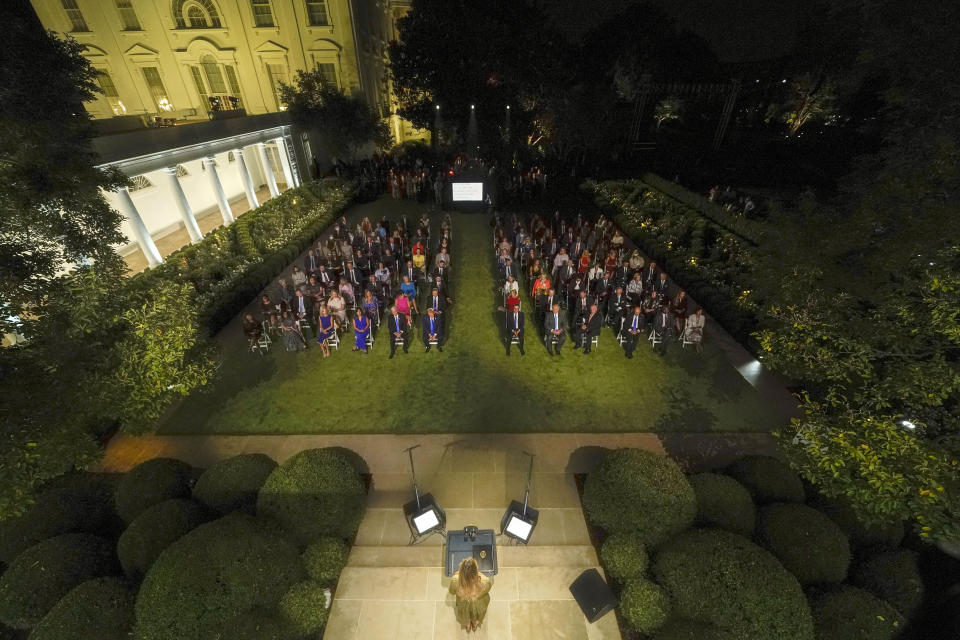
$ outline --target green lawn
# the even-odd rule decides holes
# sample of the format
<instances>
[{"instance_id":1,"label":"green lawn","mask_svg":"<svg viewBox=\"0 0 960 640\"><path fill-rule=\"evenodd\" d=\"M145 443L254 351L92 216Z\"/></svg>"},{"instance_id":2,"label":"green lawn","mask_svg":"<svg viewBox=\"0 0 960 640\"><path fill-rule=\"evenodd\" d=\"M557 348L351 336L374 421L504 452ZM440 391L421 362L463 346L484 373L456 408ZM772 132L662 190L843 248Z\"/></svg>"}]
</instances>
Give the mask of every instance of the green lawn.
<instances>
[{"instance_id":1,"label":"green lawn","mask_svg":"<svg viewBox=\"0 0 960 640\"><path fill-rule=\"evenodd\" d=\"M533 314L528 315L525 358L515 350L507 358L501 338L502 313L496 310L503 300L494 292L492 240L488 214L453 213L454 251L453 291L455 300L448 317L448 339L443 353L424 353L417 328L409 352L388 360L388 336L379 337L369 356L351 352L352 333L342 338L341 349L326 360L313 342L306 352L286 353L278 339L267 357L245 353L245 340L236 321L220 334L222 367L219 379L202 393L196 393L171 409L160 424L161 434L423 433L541 431L640 431L679 432L767 431L778 425L773 411L708 342L702 354L675 346L662 358L642 344L628 361L608 328L590 356L571 349L569 339L561 357L549 358L533 328ZM350 218L406 215L412 224L420 216L423 205L382 199L350 209Z\"/></svg>"}]
</instances>

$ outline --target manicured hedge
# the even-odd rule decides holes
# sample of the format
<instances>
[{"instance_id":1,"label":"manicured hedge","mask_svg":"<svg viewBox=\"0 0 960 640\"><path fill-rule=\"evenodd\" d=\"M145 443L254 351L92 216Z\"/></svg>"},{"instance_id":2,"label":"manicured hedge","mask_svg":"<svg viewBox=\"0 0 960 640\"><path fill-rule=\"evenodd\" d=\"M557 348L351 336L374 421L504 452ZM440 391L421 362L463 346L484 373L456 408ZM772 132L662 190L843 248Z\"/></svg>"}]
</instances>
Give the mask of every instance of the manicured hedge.
<instances>
[{"instance_id":1,"label":"manicured hedge","mask_svg":"<svg viewBox=\"0 0 960 640\"><path fill-rule=\"evenodd\" d=\"M175 541L210 518L207 509L195 501L180 499L172 499L160 503L145 510L138 515L118 539L117 552L122 567L127 576L133 580L139 581L161 553Z\"/></svg>"},{"instance_id":2,"label":"manicured hedge","mask_svg":"<svg viewBox=\"0 0 960 640\"><path fill-rule=\"evenodd\" d=\"M306 545L323 536L332 536L350 540L356 532L365 509L365 486L360 476L343 454L333 448L304 450L292 457L270 474L260 491L257 504L258 515L275 519L302 544Z\"/></svg>"},{"instance_id":3,"label":"manicured hedge","mask_svg":"<svg viewBox=\"0 0 960 640\"><path fill-rule=\"evenodd\" d=\"M279 599L278 608L279 615L290 638L297 638L316 637L326 623L328 615L326 607L326 597L323 586L311 580L305 580L294 585Z\"/></svg>"},{"instance_id":4,"label":"manicured hedge","mask_svg":"<svg viewBox=\"0 0 960 640\"><path fill-rule=\"evenodd\" d=\"M851 577L851 582L887 602L907 618L912 617L921 606L924 594L924 587L919 568L919 553L906 549L899 549L880 553L861 562L855 567Z\"/></svg>"},{"instance_id":5,"label":"manicured hedge","mask_svg":"<svg viewBox=\"0 0 960 640\"><path fill-rule=\"evenodd\" d=\"M117 512L125 522L130 523L145 509L164 501L176 498L190 498L193 479L193 468L185 462L170 458L155 458L139 464L123 476L117 488L116 503Z\"/></svg>"},{"instance_id":6,"label":"manicured hedge","mask_svg":"<svg viewBox=\"0 0 960 640\"><path fill-rule=\"evenodd\" d=\"M810 602L814 620L817 640L893 640L904 627L904 618L889 604L865 591L848 585L842 585L832 590L811 594Z\"/></svg>"},{"instance_id":7,"label":"manicured hedge","mask_svg":"<svg viewBox=\"0 0 960 640\"><path fill-rule=\"evenodd\" d=\"M762 508L759 513L757 528L757 538L761 545L768 549L804 585L820 583L840 583L846 578L851 556L848 540L839 527L823 513L802 504L780 503Z\"/></svg>"},{"instance_id":8,"label":"manicured hedge","mask_svg":"<svg viewBox=\"0 0 960 640\"><path fill-rule=\"evenodd\" d=\"M43 540L67 533L91 533L112 532L118 524L109 484L95 479L78 479L69 486L50 489L40 493L24 515L0 522L0 561L8 564L22 551Z\"/></svg>"},{"instance_id":9,"label":"manicured hedge","mask_svg":"<svg viewBox=\"0 0 960 640\"><path fill-rule=\"evenodd\" d=\"M816 496L807 503L811 506L824 513L834 521L848 537L852 546L863 549L896 549L904 539L905 529L903 522L896 522L884 525L867 525L860 520L846 501L838 498L828 498L821 496Z\"/></svg>"},{"instance_id":10,"label":"manicured hedge","mask_svg":"<svg viewBox=\"0 0 960 640\"><path fill-rule=\"evenodd\" d=\"M640 577L645 573L649 563L648 555L642 538L634 532L614 534L608 537L604 542L601 548L601 557L605 571L609 576L621 582Z\"/></svg>"},{"instance_id":11,"label":"manicured hedge","mask_svg":"<svg viewBox=\"0 0 960 640\"><path fill-rule=\"evenodd\" d=\"M608 454L586 480L583 499L586 511L592 523L611 533L635 532L648 544L656 544L666 538L687 528L693 523L696 512L696 499L692 488L686 477L674 461L669 457L638 449L619 449Z\"/></svg>"},{"instance_id":12,"label":"manicured hedge","mask_svg":"<svg viewBox=\"0 0 960 640\"><path fill-rule=\"evenodd\" d=\"M670 621L652 636L653 640L738 640L733 634L719 629L707 623L695 621L674 619Z\"/></svg>"},{"instance_id":13,"label":"manicured hedge","mask_svg":"<svg viewBox=\"0 0 960 640\"><path fill-rule=\"evenodd\" d=\"M29 640L128 640L133 626L133 614L134 596L124 581L118 578L106 577L84 582L73 589L59 601L31 632Z\"/></svg>"},{"instance_id":14,"label":"manicured hedge","mask_svg":"<svg viewBox=\"0 0 960 640\"><path fill-rule=\"evenodd\" d=\"M254 608L240 614L222 625L220 630L214 634L212 640L289 640L289 634L284 625L274 612L263 609Z\"/></svg>"},{"instance_id":15,"label":"manicured hedge","mask_svg":"<svg viewBox=\"0 0 960 640\"><path fill-rule=\"evenodd\" d=\"M656 581L668 591L676 617L709 623L741 640L813 640L813 624L809 608L798 581L770 554L744 537L718 529L687 531L664 544L654 560L653 571Z\"/></svg>"},{"instance_id":16,"label":"manicured hedge","mask_svg":"<svg viewBox=\"0 0 960 640\"><path fill-rule=\"evenodd\" d=\"M0 621L14 629L28 629L36 625L53 608L56 603L76 586L91 579L112 574L117 570L112 546L107 540L88 534L66 534L45 540L20 553L0 578Z\"/></svg>"},{"instance_id":17,"label":"manicured hedge","mask_svg":"<svg viewBox=\"0 0 960 640\"><path fill-rule=\"evenodd\" d=\"M802 503L805 499L805 491L800 477L783 462L773 457L760 455L750 455L740 458L727 467L726 473L742 484L750 493L757 504L766 504L776 502L791 502Z\"/></svg>"},{"instance_id":18,"label":"manicured hedge","mask_svg":"<svg viewBox=\"0 0 960 640\"><path fill-rule=\"evenodd\" d=\"M619 606L621 615L631 628L640 633L649 634L661 627L666 621L670 614L670 601L665 591L654 583L644 579L635 579L628 581L621 592Z\"/></svg>"},{"instance_id":19,"label":"manicured hedge","mask_svg":"<svg viewBox=\"0 0 960 640\"><path fill-rule=\"evenodd\" d=\"M322 585L330 585L335 583L347 562L349 550L347 546L341 539L323 536L308 546L302 556L303 563L308 576L313 580Z\"/></svg>"},{"instance_id":20,"label":"manicured hedge","mask_svg":"<svg viewBox=\"0 0 960 640\"><path fill-rule=\"evenodd\" d=\"M242 513L233 513L221 519L201 525L172 544L156 560L145 577L136 600L135 640L208 640L223 631L223 626L254 608L273 610L280 597L304 576L298 549L273 526Z\"/></svg>"},{"instance_id":21,"label":"manicured hedge","mask_svg":"<svg viewBox=\"0 0 960 640\"><path fill-rule=\"evenodd\" d=\"M193 498L210 508L223 514L238 510L253 514L255 510L257 495L270 473L278 466L276 462L265 454L254 453L238 455L218 462L204 471L198 480L193 490Z\"/></svg>"},{"instance_id":22,"label":"manicured hedge","mask_svg":"<svg viewBox=\"0 0 960 640\"><path fill-rule=\"evenodd\" d=\"M697 510L696 525L719 528L750 537L754 529L756 518L756 508L750 493L738 482L727 475L706 472L690 476L689 480L694 490L697 501Z\"/></svg>"}]
</instances>

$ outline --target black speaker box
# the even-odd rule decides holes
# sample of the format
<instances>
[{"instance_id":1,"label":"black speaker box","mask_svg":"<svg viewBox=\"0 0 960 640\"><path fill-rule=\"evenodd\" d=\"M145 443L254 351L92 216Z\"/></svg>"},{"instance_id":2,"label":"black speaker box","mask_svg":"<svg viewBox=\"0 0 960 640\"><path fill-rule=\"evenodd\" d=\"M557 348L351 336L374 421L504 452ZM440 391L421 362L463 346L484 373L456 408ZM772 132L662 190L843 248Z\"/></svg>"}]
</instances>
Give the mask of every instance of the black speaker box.
<instances>
[{"instance_id":1,"label":"black speaker box","mask_svg":"<svg viewBox=\"0 0 960 640\"><path fill-rule=\"evenodd\" d=\"M617 601L612 591L596 569L590 569L583 572L570 586L570 591L589 622L593 623L615 608Z\"/></svg>"}]
</instances>

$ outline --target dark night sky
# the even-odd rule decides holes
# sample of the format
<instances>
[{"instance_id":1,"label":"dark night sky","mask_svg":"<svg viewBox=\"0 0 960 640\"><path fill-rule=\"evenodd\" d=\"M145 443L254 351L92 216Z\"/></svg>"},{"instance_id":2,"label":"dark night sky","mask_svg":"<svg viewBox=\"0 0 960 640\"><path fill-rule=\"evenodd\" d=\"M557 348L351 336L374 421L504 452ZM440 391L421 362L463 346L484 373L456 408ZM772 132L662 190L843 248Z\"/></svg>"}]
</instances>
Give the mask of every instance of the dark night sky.
<instances>
[{"instance_id":1,"label":"dark night sky","mask_svg":"<svg viewBox=\"0 0 960 640\"><path fill-rule=\"evenodd\" d=\"M653 4L660 7L676 18L682 28L686 28L709 40L721 60L731 62L768 59L789 53L795 42L801 19L800 0L649 0ZM540 0L540 4L554 19L558 27L570 38L577 39L590 29L637 0ZM637 36L643 36L640 29Z\"/></svg>"}]
</instances>

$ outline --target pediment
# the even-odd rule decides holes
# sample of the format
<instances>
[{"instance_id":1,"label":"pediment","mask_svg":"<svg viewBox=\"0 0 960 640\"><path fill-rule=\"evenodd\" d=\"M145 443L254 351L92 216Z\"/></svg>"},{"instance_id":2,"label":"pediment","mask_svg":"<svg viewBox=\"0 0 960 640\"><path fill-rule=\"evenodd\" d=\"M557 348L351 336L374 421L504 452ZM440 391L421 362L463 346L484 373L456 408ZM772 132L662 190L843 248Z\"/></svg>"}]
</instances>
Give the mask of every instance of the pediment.
<instances>
[{"instance_id":1,"label":"pediment","mask_svg":"<svg viewBox=\"0 0 960 640\"><path fill-rule=\"evenodd\" d=\"M130 47L125 53L127 56L154 56L158 55L158 51L152 49L142 44L137 43Z\"/></svg>"},{"instance_id":2,"label":"pediment","mask_svg":"<svg viewBox=\"0 0 960 640\"><path fill-rule=\"evenodd\" d=\"M281 45L271 40L268 40L255 49L255 52L260 54L269 53L282 53L284 54L288 52L288 48Z\"/></svg>"}]
</instances>

